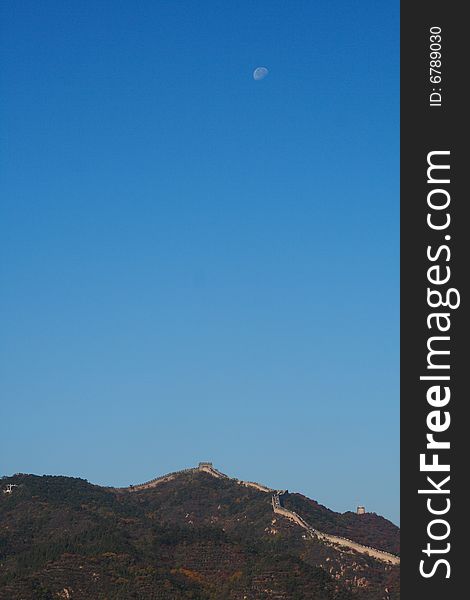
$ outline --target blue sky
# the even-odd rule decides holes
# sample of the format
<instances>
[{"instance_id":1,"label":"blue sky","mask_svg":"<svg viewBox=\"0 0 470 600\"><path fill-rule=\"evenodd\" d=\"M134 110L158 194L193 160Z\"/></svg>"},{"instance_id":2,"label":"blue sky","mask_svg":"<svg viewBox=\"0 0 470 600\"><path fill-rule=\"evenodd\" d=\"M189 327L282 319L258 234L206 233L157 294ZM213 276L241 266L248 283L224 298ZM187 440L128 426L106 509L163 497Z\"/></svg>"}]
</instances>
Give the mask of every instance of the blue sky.
<instances>
[{"instance_id":1,"label":"blue sky","mask_svg":"<svg viewBox=\"0 0 470 600\"><path fill-rule=\"evenodd\" d=\"M45 2L2 2L1 28L0 173L1 199L0 232L2 449L0 471L76 475L101 484L127 485L208 459L228 474L304 493L339 511L355 509L357 503L397 521L399 501L398 290L399 197L398 193L399 41L398 2L270 1ZM253 81L252 70L261 64L270 70L265 80Z\"/></svg>"}]
</instances>

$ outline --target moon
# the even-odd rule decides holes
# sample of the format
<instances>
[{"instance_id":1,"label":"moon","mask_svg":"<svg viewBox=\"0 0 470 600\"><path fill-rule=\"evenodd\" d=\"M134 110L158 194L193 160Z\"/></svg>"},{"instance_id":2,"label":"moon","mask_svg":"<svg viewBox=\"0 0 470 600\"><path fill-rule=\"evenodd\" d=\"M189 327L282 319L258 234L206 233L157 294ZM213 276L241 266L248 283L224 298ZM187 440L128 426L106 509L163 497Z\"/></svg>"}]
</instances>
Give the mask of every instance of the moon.
<instances>
[{"instance_id":1,"label":"moon","mask_svg":"<svg viewBox=\"0 0 470 600\"><path fill-rule=\"evenodd\" d=\"M265 67L257 67L253 72L253 79L257 81L263 79L267 76L269 72L267 68Z\"/></svg>"}]
</instances>

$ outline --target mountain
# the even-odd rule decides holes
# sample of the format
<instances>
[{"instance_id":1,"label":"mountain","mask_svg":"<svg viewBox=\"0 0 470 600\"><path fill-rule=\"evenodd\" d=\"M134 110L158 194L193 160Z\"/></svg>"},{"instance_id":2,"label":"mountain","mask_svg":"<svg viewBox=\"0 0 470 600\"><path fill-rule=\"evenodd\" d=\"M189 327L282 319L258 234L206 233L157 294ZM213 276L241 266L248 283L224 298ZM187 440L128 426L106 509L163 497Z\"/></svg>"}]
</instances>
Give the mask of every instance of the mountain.
<instances>
[{"instance_id":1,"label":"mountain","mask_svg":"<svg viewBox=\"0 0 470 600\"><path fill-rule=\"evenodd\" d=\"M76 478L19 474L1 479L4 492L0 494L0 600L233 600L397 600L399 596L399 529L390 522L374 514L336 513L301 495L270 489L263 485L230 478L207 463L200 463L199 467L170 474L140 485L127 488L104 488Z\"/></svg>"}]
</instances>

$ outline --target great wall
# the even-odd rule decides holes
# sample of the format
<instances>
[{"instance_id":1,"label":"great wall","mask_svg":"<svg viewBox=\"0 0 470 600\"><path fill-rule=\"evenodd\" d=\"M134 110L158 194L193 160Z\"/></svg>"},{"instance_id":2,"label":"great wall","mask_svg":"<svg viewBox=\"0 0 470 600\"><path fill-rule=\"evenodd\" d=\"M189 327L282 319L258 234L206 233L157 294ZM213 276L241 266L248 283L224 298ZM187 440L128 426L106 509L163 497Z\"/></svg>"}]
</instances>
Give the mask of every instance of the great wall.
<instances>
[{"instance_id":1,"label":"great wall","mask_svg":"<svg viewBox=\"0 0 470 600\"><path fill-rule=\"evenodd\" d=\"M366 554L380 561L396 565L400 564L400 558L393 554L364 545L344 537L327 534L316 529L310 525L299 515L295 512L289 510L282 506L281 499L283 492L275 492L272 498L272 504L274 513L279 514L294 522L304 529L308 534L311 537L333 545L336 549L341 550L344 548L348 548L363 554Z\"/></svg>"},{"instance_id":2,"label":"great wall","mask_svg":"<svg viewBox=\"0 0 470 600\"><path fill-rule=\"evenodd\" d=\"M170 481L179 475L193 473L204 472L218 479L227 479L245 487L250 487L259 491L272 494L271 502L274 513L282 516L301 527L309 537L317 539L340 551L351 550L370 556L379 561L395 565L400 565L400 558L393 554L355 542L346 538L321 532L310 525L297 513L286 508L282 504L282 495L287 492L280 490L276 490L255 482L250 482L232 478L216 469L210 462L200 462L197 467L191 468L169 473L138 485L132 485L126 488L113 488L118 492L135 492L150 489L162 483Z\"/></svg>"},{"instance_id":3,"label":"great wall","mask_svg":"<svg viewBox=\"0 0 470 600\"><path fill-rule=\"evenodd\" d=\"M250 487L258 490L259 491L270 493L275 492L276 490L255 482L242 481L235 478L232 478L213 467L212 463L206 462L200 462L197 467L185 469L169 473L140 484L134 485L124 488L113 488L114 490L122 492L124 491L131 492L141 491L155 487L159 484L173 480L177 475L203 472L207 473L216 478L230 480L246 487Z\"/></svg>"}]
</instances>

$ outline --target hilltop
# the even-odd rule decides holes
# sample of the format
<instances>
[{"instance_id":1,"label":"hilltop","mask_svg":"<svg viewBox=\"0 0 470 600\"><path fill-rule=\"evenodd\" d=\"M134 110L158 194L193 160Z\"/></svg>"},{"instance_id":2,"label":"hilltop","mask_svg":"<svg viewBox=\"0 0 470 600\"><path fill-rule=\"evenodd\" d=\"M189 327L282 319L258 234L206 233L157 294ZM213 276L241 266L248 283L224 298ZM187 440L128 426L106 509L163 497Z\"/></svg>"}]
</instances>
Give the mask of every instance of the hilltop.
<instances>
[{"instance_id":1,"label":"hilltop","mask_svg":"<svg viewBox=\"0 0 470 600\"><path fill-rule=\"evenodd\" d=\"M336 513L302 495L271 489L261 484L229 478L208 463L201 463L200 467L166 475L137 486L126 488L104 488L76 478L19 474L3 478L3 489L11 488L11 493L0 493L0 600L52 600L61 598L75 600L265 600L399 600L399 530L392 523L375 514Z\"/></svg>"}]
</instances>

